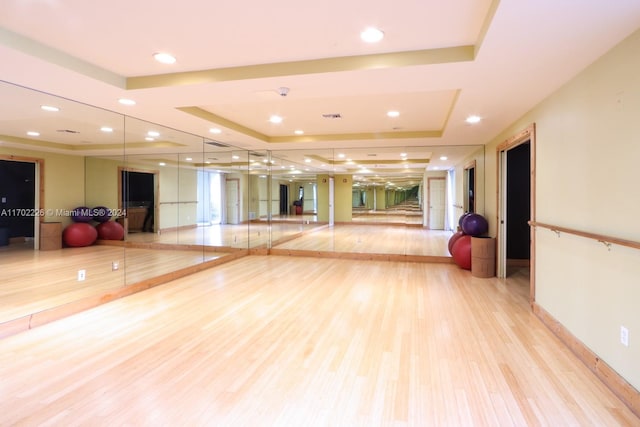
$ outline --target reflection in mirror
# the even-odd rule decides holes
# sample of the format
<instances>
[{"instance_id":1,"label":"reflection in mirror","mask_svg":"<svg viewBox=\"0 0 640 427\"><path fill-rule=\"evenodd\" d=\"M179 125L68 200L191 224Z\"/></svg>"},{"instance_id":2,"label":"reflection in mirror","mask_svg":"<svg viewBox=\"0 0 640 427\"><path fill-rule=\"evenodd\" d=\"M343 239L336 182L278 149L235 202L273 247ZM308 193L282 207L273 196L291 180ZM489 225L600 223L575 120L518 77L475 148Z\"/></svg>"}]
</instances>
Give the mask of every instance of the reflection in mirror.
<instances>
[{"instance_id":1,"label":"reflection in mirror","mask_svg":"<svg viewBox=\"0 0 640 427\"><path fill-rule=\"evenodd\" d=\"M212 151L201 137L127 117L128 129L136 129L135 137L126 141L127 161L125 168L145 177L145 181L136 183L130 179L121 197L123 205L129 203L127 214L127 284L133 283L187 269L198 264L218 259L246 246L247 238L235 238L231 245L219 228L225 223L224 194L222 175L220 171L212 170ZM228 151L215 154L226 157L227 162L232 162L232 156ZM152 154L148 148L138 150L145 144L155 146ZM184 147L200 147L201 151L189 151ZM238 230L237 236L243 236L242 231ZM141 185L147 186L144 193Z\"/></svg>"},{"instance_id":2,"label":"reflection in mirror","mask_svg":"<svg viewBox=\"0 0 640 427\"><path fill-rule=\"evenodd\" d=\"M78 301L84 301L123 286L125 272L120 268L123 258L123 248L94 245L99 236L98 228L115 214L116 200L99 199L85 184L85 170L89 167L85 162L84 153L117 150L122 158L124 119L121 115L0 81L0 99L12 101L0 103L0 206L6 215L0 215L0 261L4 267L2 284L0 288L0 325L19 328L21 324L34 325L43 320L57 315L53 312L60 307L68 307ZM98 216L93 208L100 206L105 208Z\"/></svg>"},{"instance_id":3,"label":"reflection in mirror","mask_svg":"<svg viewBox=\"0 0 640 427\"><path fill-rule=\"evenodd\" d=\"M456 187L456 175L462 172L462 165L469 161L482 162L484 148L471 146L431 147L386 147L325 150L292 150L271 152L274 159L284 159L293 166L290 171L286 164L283 168L286 173L277 174L278 168L273 168L273 180L287 178L291 184L288 189L299 197L302 186L303 203L291 203L291 213L298 211L314 227L303 234L282 242L274 239L273 248L277 251L308 251L406 255L418 257L450 257L447 246L448 239L455 230L457 219L462 213L462 198ZM306 217L307 212L312 212L314 216ZM296 204L304 205L300 209Z\"/></svg>"},{"instance_id":4,"label":"reflection in mirror","mask_svg":"<svg viewBox=\"0 0 640 427\"><path fill-rule=\"evenodd\" d=\"M464 181L463 185L464 197L463 204L465 212L469 212L473 213L476 212L475 200L476 176L476 161L475 159L470 162L464 166Z\"/></svg>"},{"instance_id":5,"label":"reflection in mirror","mask_svg":"<svg viewBox=\"0 0 640 427\"><path fill-rule=\"evenodd\" d=\"M447 241L469 201L466 166L473 163L473 208L479 213L484 211L484 147L459 146L387 147L250 151L10 84L0 83L2 99L13 99L12 105L0 104L0 175L0 209L32 208L32 216L0 217L0 259L6 267L4 284L0 289L0 327L16 318L27 325L37 323L38 315L49 318L56 307L68 307L78 301L98 300L102 292L114 295L139 283L155 283L174 272L245 254L248 249L270 249L272 253L323 252L361 254L364 259L379 256L446 257ZM111 215L85 218L91 229L102 223L119 224L124 237L101 238L90 246L74 246L62 241L66 228L76 223L70 215L76 207L103 208ZM12 175L21 177L29 189L20 189ZM42 105L57 106L57 111L43 111ZM34 279L24 283L25 270ZM29 197L16 197L16 191Z\"/></svg>"},{"instance_id":6,"label":"reflection in mirror","mask_svg":"<svg viewBox=\"0 0 640 427\"><path fill-rule=\"evenodd\" d=\"M313 228L296 238L281 242L273 239L274 254L280 250L290 253L297 251L343 252L349 253L410 255L420 257L449 257L447 242L457 225L457 219L462 213L462 166L470 161L483 162L483 148L468 146L444 147L387 147L320 150L272 151L273 160L285 160L292 167L272 168L272 179L289 179L288 191L298 197L302 186L303 202L291 204L290 214L296 219L296 212L302 212L303 222L313 224Z\"/></svg>"}]
</instances>

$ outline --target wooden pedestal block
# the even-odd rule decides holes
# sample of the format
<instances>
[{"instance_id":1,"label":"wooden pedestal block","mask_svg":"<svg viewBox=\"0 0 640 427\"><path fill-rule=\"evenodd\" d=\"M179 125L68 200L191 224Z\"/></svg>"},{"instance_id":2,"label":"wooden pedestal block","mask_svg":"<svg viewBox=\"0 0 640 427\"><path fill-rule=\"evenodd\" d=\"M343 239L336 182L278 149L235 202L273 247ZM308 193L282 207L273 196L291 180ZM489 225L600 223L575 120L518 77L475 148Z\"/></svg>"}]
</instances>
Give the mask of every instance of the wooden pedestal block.
<instances>
[{"instance_id":1,"label":"wooden pedestal block","mask_svg":"<svg viewBox=\"0 0 640 427\"><path fill-rule=\"evenodd\" d=\"M40 225L40 250L56 250L62 248L62 223L58 222L41 222Z\"/></svg>"},{"instance_id":2,"label":"wooden pedestal block","mask_svg":"<svg viewBox=\"0 0 640 427\"><path fill-rule=\"evenodd\" d=\"M495 266L496 238L475 237L471 237L471 272L473 277L487 278L495 276Z\"/></svg>"},{"instance_id":3,"label":"wooden pedestal block","mask_svg":"<svg viewBox=\"0 0 640 427\"><path fill-rule=\"evenodd\" d=\"M128 223L126 231L129 232L138 232L143 231L144 221L148 211L148 208L142 207L135 208L127 208L127 223Z\"/></svg>"}]
</instances>

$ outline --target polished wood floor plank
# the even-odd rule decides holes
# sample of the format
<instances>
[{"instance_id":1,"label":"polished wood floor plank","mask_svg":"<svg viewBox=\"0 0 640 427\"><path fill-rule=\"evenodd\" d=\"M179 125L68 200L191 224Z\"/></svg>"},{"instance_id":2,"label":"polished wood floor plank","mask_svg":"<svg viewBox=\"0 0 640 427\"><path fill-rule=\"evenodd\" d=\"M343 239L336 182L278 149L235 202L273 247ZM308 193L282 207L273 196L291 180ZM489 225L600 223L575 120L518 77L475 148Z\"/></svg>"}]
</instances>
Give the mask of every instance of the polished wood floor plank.
<instances>
[{"instance_id":1,"label":"polished wood floor plank","mask_svg":"<svg viewBox=\"0 0 640 427\"><path fill-rule=\"evenodd\" d=\"M3 250L0 254L3 270L3 278L0 284L0 323L98 295L154 277L227 255L221 252L204 252L200 250L161 250L134 248L126 248L111 246L92 246L80 248L70 248L48 251L36 251L27 247L13 247ZM81 282L77 280L77 272L81 269L86 270L86 279ZM118 262L118 269L113 271L113 262Z\"/></svg>"},{"instance_id":2,"label":"polished wood floor plank","mask_svg":"<svg viewBox=\"0 0 640 427\"><path fill-rule=\"evenodd\" d=\"M156 425L277 426L375 425L388 426L463 425L497 426L548 425L634 426L640 422L530 311L527 274L518 274L507 280L476 278L452 265L295 258L271 256L248 256L5 339L0 341L0 425Z\"/></svg>"},{"instance_id":3,"label":"polished wood floor plank","mask_svg":"<svg viewBox=\"0 0 640 427\"><path fill-rule=\"evenodd\" d=\"M295 221L272 223L271 232L267 222L250 223L252 233L247 237L248 225L201 227L164 233L130 233L127 240L131 243L173 245L161 250L150 248L125 248L114 246L93 246L81 248L68 248L52 251L36 251L25 245L16 245L0 248L0 261L3 267L3 279L0 283L0 323L6 322L83 299L107 293L116 289L209 260L227 256L228 252L211 252L212 248L202 249L190 249L179 245L216 244L226 247L247 247L249 238L255 245L266 245L270 240L285 239L283 246L289 248L320 248L330 251L338 249L362 253L403 253L433 255L444 254L448 257L447 246L449 232L431 231L416 227L349 225L338 226L329 232L315 231L317 224ZM79 269L87 270L87 279L81 283L77 281L76 274ZM112 271L112 262L119 262L119 270ZM244 238L236 238L244 233Z\"/></svg>"}]
</instances>

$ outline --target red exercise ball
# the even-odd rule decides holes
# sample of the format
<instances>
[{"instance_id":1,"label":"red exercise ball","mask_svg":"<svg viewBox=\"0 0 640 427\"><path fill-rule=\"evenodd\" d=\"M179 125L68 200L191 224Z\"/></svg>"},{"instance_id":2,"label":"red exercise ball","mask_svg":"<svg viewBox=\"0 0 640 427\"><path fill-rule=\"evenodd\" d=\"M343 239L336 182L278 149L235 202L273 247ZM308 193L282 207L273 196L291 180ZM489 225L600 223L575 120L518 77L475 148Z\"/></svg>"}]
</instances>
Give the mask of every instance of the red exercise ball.
<instances>
[{"instance_id":1,"label":"red exercise ball","mask_svg":"<svg viewBox=\"0 0 640 427\"><path fill-rule=\"evenodd\" d=\"M455 263L462 269L471 270L471 235L464 235L457 240L453 245L452 250L452 255Z\"/></svg>"},{"instance_id":2,"label":"red exercise ball","mask_svg":"<svg viewBox=\"0 0 640 427\"><path fill-rule=\"evenodd\" d=\"M124 230L123 226L119 223L115 221L105 221L107 222L102 222L96 225L96 229L98 234L98 238L104 240L123 240L124 236Z\"/></svg>"},{"instance_id":3,"label":"red exercise ball","mask_svg":"<svg viewBox=\"0 0 640 427\"><path fill-rule=\"evenodd\" d=\"M62 238L66 246L77 247L90 246L96 241L98 233L96 229L91 224L84 222L77 222L69 225L63 231Z\"/></svg>"},{"instance_id":4,"label":"red exercise ball","mask_svg":"<svg viewBox=\"0 0 640 427\"><path fill-rule=\"evenodd\" d=\"M452 255L453 253L453 246L457 240L466 234L462 231L458 231L451 236L448 242L448 249L450 254Z\"/></svg>"}]
</instances>

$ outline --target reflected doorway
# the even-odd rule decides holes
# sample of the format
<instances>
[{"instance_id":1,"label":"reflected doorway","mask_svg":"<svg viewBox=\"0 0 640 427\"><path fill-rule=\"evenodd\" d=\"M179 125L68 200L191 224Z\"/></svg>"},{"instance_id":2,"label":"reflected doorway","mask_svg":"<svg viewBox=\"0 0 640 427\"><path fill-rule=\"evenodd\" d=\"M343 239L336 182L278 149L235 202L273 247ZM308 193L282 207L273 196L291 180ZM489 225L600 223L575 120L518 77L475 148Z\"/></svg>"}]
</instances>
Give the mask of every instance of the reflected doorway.
<instances>
[{"instance_id":1,"label":"reflected doorway","mask_svg":"<svg viewBox=\"0 0 640 427\"><path fill-rule=\"evenodd\" d=\"M33 242L36 237L40 215L36 214L36 183L37 163L29 161L9 160L0 160L0 246L7 246L11 242Z\"/></svg>"},{"instance_id":2,"label":"reflected doorway","mask_svg":"<svg viewBox=\"0 0 640 427\"><path fill-rule=\"evenodd\" d=\"M225 196L226 214L225 216L226 220L226 224L239 224L240 221L239 216L240 211L239 206L239 179L227 179L225 185Z\"/></svg>"},{"instance_id":3,"label":"reflected doorway","mask_svg":"<svg viewBox=\"0 0 640 427\"><path fill-rule=\"evenodd\" d=\"M279 186L279 215L289 215L289 186L281 184Z\"/></svg>"},{"instance_id":4,"label":"reflected doorway","mask_svg":"<svg viewBox=\"0 0 640 427\"><path fill-rule=\"evenodd\" d=\"M468 164L464 166L464 211L473 213L476 212L475 202L476 182L476 164L475 160Z\"/></svg>"},{"instance_id":5,"label":"reflected doorway","mask_svg":"<svg viewBox=\"0 0 640 427\"><path fill-rule=\"evenodd\" d=\"M207 226L221 223L222 200L221 185L221 176L219 173L199 170L197 176L198 182L197 195L198 193L197 208L197 223L201 226Z\"/></svg>"},{"instance_id":6,"label":"reflected doorway","mask_svg":"<svg viewBox=\"0 0 640 427\"><path fill-rule=\"evenodd\" d=\"M445 178L428 178L428 228L434 230L444 230L445 226L445 221L446 199L445 194L446 186L446 182Z\"/></svg>"},{"instance_id":7,"label":"reflected doorway","mask_svg":"<svg viewBox=\"0 0 640 427\"><path fill-rule=\"evenodd\" d=\"M157 180L157 172L122 169L120 179L121 183L120 187L121 197L120 196L121 207L126 210L126 233L133 232L155 232L159 223L156 206Z\"/></svg>"}]
</instances>

